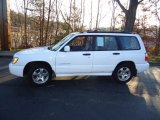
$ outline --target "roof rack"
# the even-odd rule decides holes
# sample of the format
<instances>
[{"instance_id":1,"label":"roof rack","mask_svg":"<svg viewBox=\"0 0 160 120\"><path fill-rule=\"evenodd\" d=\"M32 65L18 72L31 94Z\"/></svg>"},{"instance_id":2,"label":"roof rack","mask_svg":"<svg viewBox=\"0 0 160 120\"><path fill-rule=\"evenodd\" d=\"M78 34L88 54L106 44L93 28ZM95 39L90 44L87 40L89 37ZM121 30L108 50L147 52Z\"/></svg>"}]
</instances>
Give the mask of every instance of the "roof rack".
<instances>
[{"instance_id":1,"label":"roof rack","mask_svg":"<svg viewBox=\"0 0 160 120\"><path fill-rule=\"evenodd\" d=\"M131 32L121 31L105 31L93 30L94 31L90 30L85 31L88 33L118 33L129 34L133 34L135 32Z\"/></svg>"}]
</instances>

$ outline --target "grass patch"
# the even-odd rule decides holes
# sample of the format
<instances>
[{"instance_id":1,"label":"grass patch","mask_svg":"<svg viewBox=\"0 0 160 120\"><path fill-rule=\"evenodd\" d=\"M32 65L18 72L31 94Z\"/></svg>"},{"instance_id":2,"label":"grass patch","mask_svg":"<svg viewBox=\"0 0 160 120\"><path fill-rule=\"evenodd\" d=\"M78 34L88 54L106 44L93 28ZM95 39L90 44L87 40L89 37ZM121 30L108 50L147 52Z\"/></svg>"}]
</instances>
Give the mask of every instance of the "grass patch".
<instances>
[{"instance_id":1,"label":"grass patch","mask_svg":"<svg viewBox=\"0 0 160 120\"><path fill-rule=\"evenodd\" d=\"M160 54L157 56L152 55L154 54L148 53L149 61L152 62L156 62L154 63L159 62L160 62Z\"/></svg>"},{"instance_id":2,"label":"grass patch","mask_svg":"<svg viewBox=\"0 0 160 120\"><path fill-rule=\"evenodd\" d=\"M14 49L10 50L10 52L17 52L22 50L24 49Z\"/></svg>"}]
</instances>

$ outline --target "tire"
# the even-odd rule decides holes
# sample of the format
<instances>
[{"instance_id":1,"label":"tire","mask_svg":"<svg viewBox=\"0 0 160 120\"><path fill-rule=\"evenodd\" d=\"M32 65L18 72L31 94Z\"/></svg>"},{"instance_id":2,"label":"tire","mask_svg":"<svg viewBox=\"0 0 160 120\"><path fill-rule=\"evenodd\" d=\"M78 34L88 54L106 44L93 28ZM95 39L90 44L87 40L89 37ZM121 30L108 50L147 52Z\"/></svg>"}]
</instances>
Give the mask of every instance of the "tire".
<instances>
[{"instance_id":1,"label":"tire","mask_svg":"<svg viewBox=\"0 0 160 120\"><path fill-rule=\"evenodd\" d=\"M115 80L119 83L126 83L130 81L132 79L134 71L132 67L128 65L124 64L120 64L122 65L117 66L113 74L113 76L114 80Z\"/></svg>"},{"instance_id":2,"label":"tire","mask_svg":"<svg viewBox=\"0 0 160 120\"><path fill-rule=\"evenodd\" d=\"M30 83L35 86L42 86L48 84L52 79L52 70L47 67L48 66L42 65L36 65L32 67L29 71L27 77Z\"/></svg>"}]
</instances>

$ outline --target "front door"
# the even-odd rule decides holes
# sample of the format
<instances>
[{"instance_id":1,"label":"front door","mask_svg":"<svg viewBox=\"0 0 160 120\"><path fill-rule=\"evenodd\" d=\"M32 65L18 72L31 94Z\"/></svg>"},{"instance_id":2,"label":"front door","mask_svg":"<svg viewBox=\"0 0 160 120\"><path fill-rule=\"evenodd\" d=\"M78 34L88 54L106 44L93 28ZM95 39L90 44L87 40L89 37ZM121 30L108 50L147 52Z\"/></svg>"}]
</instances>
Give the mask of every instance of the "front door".
<instances>
[{"instance_id":1,"label":"front door","mask_svg":"<svg viewBox=\"0 0 160 120\"><path fill-rule=\"evenodd\" d=\"M92 67L93 57L93 53L92 48L93 38L90 36L78 36L74 38L66 45L70 46L70 51L68 52L64 52L63 48L59 51L56 57L56 74L61 75L59 74L68 75L73 75L71 74L77 75L75 74L79 75L84 74L91 73Z\"/></svg>"}]
</instances>

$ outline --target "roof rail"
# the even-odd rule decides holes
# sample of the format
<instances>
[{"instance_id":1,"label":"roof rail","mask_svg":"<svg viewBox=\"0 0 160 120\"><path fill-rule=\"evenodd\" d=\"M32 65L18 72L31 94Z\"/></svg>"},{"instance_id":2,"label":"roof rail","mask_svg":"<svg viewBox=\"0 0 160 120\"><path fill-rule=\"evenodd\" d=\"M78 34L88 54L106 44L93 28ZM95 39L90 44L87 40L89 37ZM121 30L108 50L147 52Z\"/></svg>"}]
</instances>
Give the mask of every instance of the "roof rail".
<instances>
[{"instance_id":1,"label":"roof rail","mask_svg":"<svg viewBox=\"0 0 160 120\"><path fill-rule=\"evenodd\" d=\"M93 30L94 31L90 30L85 31L88 33L117 33L130 34L134 34L132 33L136 34L134 32L130 32L122 31L105 31Z\"/></svg>"}]
</instances>

